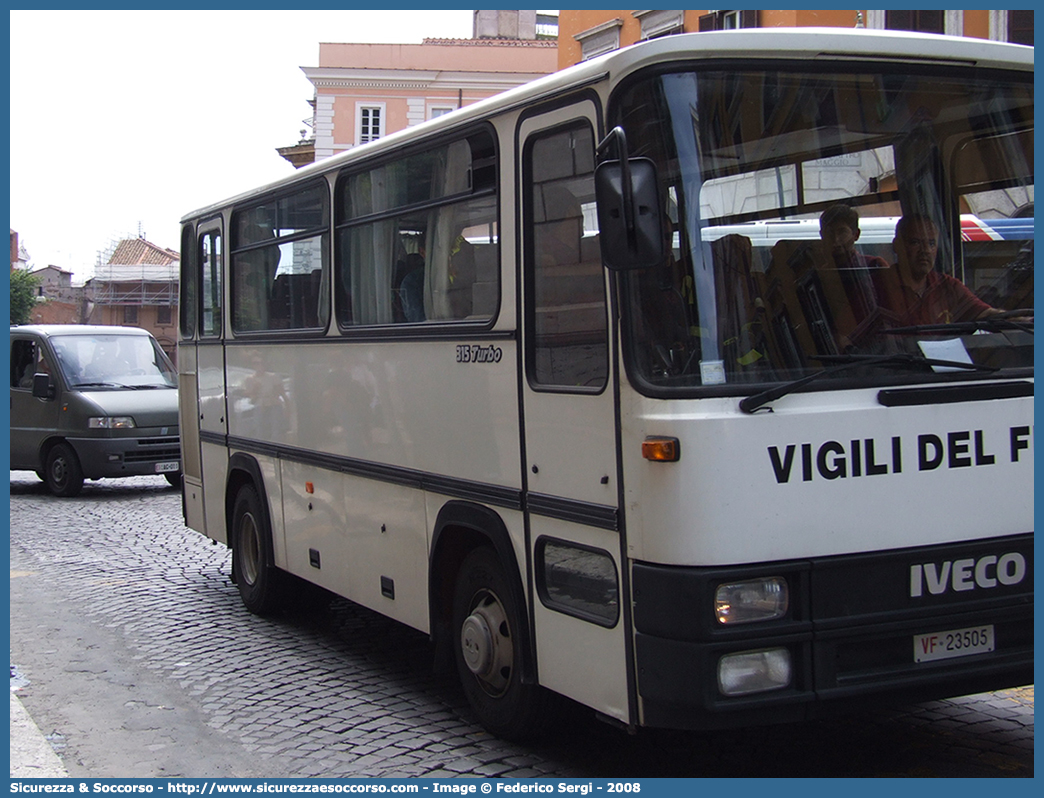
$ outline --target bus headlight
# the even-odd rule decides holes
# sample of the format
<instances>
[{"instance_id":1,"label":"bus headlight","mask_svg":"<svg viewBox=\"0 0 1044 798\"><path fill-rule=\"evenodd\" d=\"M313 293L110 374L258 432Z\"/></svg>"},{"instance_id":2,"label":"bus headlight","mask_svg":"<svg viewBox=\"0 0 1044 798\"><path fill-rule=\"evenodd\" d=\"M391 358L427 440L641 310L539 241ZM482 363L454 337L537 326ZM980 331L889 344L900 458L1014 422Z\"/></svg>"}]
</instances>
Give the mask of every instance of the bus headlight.
<instances>
[{"instance_id":1,"label":"bus headlight","mask_svg":"<svg viewBox=\"0 0 1044 798\"><path fill-rule=\"evenodd\" d=\"M715 593L715 612L718 623L731 625L778 619L786 615L789 605L789 592L786 580L781 577L768 577L759 579L718 585Z\"/></svg>"},{"instance_id":2,"label":"bus headlight","mask_svg":"<svg viewBox=\"0 0 1044 798\"><path fill-rule=\"evenodd\" d=\"M725 655L718 662L718 686L721 693L727 696L739 696L781 689L786 687L790 684L792 672L790 651L785 648L743 652Z\"/></svg>"},{"instance_id":3,"label":"bus headlight","mask_svg":"<svg viewBox=\"0 0 1044 798\"><path fill-rule=\"evenodd\" d=\"M88 419L88 426L92 429L121 429L134 428L135 424L133 418L128 416L123 416L119 417L92 417Z\"/></svg>"}]
</instances>

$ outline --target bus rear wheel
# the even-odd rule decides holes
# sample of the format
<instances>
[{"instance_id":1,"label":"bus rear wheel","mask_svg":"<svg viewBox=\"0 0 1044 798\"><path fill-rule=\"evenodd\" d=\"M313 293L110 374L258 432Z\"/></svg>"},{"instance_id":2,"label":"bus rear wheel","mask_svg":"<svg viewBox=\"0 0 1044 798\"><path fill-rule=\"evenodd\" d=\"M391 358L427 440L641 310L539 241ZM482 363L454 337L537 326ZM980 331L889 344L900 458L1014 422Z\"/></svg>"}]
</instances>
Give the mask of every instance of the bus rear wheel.
<instances>
[{"instance_id":1,"label":"bus rear wheel","mask_svg":"<svg viewBox=\"0 0 1044 798\"><path fill-rule=\"evenodd\" d=\"M267 615L281 608L285 602L285 575L274 566L271 536L257 491L251 486L244 486L237 494L233 510L232 539L233 575L242 600L249 611L258 615Z\"/></svg>"},{"instance_id":2,"label":"bus rear wheel","mask_svg":"<svg viewBox=\"0 0 1044 798\"><path fill-rule=\"evenodd\" d=\"M542 687L522 682L522 639L520 634L524 620L521 610L511 598L508 579L498 557L487 547L470 552L462 564L456 584L453 609L454 649L458 674L466 697L482 725L495 735L511 740L532 739L541 727L547 713L548 695Z\"/></svg>"}]
</instances>

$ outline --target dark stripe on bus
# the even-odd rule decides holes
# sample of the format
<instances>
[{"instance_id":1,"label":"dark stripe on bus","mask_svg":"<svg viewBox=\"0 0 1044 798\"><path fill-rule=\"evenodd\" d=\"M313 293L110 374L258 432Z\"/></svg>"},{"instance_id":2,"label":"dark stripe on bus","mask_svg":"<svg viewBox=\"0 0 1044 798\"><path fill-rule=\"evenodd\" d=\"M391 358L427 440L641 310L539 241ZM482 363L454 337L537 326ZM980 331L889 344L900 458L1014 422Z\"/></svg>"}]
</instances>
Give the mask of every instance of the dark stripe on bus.
<instances>
[{"instance_id":1,"label":"dark stripe on bus","mask_svg":"<svg viewBox=\"0 0 1044 798\"><path fill-rule=\"evenodd\" d=\"M307 450L201 430L199 439L203 442L261 455L310 465L332 471L520 511L523 509L522 490L430 473L407 468ZM595 504L541 494L528 494L524 508L538 515L619 532L619 513L616 507Z\"/></svg>"},{"instance_id":2,"label":"dark stripe on bus","mask_svg":"<svg viewBox=\"0 0 1044 798\"><path fill-rule=\"evenodd\" d=\"M614 531L620 531L618 507L594 504L550 495L529 493L526 498L526 510L538 515Z\"/></svg>"},{"instance_id":3,"label":"dark stripe on bus","mask_svg":"<svg viewBox=\"0 0 1044 798\"><path fill-rule=\"evenodd\" d=\"M251 439L201 432L201 441L237 450L314 466L331 471L474 501L515 510L522 510L521 490L429 473L412 469L280 445Z\"/></svg>"}]
</instances>

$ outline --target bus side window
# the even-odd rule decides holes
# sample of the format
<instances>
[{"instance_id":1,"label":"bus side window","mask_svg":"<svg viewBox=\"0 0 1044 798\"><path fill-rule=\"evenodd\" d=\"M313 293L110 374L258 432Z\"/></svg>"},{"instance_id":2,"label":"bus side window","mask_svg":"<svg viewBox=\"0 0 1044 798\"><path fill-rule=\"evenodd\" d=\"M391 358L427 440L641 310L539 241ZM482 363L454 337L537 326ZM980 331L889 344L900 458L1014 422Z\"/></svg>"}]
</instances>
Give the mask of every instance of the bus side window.
<instances>
[{"instance_id":1,"label":"bus side window","mask_svg":"<svg viewBox=\"0 0 1044 798\"><path fill-rule=\"evenodd\" d=\"M488 172L496 163L492 135L482 129L464 139L385 163L363 172L342 176L336 187L337 224L335 287L338 325L345 327L457 321L485 321L492 317L499 294L499 272L496 185Z\"/></svg>"},{"instance_id":2,"label":"bus side window","mask_svg":"<svg viewBox=\"0 0 1044 798\"><path fill-rule=\"evenodd\" d=\"M245 252L233 254L231 274L232 286L232 327L237 332L253 332L271 329L269 300L274 280L274 273L278 263L278 248L274 246L267 246Z\"/></svg>"},{"instance_id":3,"label":"bus side window","mask_svg":"<svg viewBox=\"0 0 1044 798\"><path fill-rule=\"evenodd\" d=\"M182 230L180 276L179 319L180 333L183 338L190 339L195 336L197 324L198 302L198 281L195 228L192 224L185 224Z\"/></svg>"},{"instance_id":4,"label":"bus side window","mask_svg":"<svg viewBox=\"0 0 1044 798\"><path fill-rule=\"evenodd\" d=\"M327 319L327 296L323 288L324 274L328 273L328 199L326 182L308 185L280 198L234 213L232 228L237 238L233 242L231 270L232 307L232 324L234 332L245 333L278 330L305 330L325 327Z\"/></svg>"},{"instance_id":5,"label":"bus side window","mask_svg":"<svg viewBox=\"0 0 1044 798\"><path fill-rule=\"evenodd\" d=\"M485 282L485 296L494 298L497 289L496 274L496 212L495 197L489 196L443 207L432 212L428 230L428 259L424 299L427 319L440 320L465 320L488 319L494 307L487 300L485 308L475 306L476 283ZM480 261L484 280L480 281Z\"/></svg>"},{"instance_id":6,"label":"bus side window","mask_svg":"<svg viewBox=\"0 0 1044 798\"><path fill-rule=\"evenodd\" d=\"M202 314L201 335L212 336L220 335L223 303L222 284L221 233L216 231L208 231L201 236L199 252L200 262L199 266L201 276L200 285L202 297Z\"/></svg>"},{"instance_id":7,"label":"bus side window","mask_svg":"<svg viewBox=\"0 0 1044 798\"><path fill-rule=\"evenodd\" d=\"M589 127L582 125L535 136L525 154L525 220L529 244L526 265L529 298L527 315L531 325L527 356L530 381L535 385L577 390L600 390L608 376L608 338L604 276L597 244L597 230L594 220L593 136Z\"/></svg>"}]
</instances>

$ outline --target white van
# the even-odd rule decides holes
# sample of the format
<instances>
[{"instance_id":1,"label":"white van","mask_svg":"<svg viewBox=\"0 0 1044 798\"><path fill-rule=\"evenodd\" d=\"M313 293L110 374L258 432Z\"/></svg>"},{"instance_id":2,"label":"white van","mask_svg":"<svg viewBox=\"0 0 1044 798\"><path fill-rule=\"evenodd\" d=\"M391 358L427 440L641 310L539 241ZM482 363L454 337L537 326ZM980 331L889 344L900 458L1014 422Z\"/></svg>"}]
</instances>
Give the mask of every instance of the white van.
<instances>
[{"instance_id":1,"label":"white van","mask_svg":"<svg viewBox=\"0 0 1044 798\"><path fill-rule=\"evenodd\" d=\"M150 333L134 327L78 325L11 326L10 378L11 386L11 470L34 470L55 496L77 496L85 480L161 473L174 487L180 487L181 469L176 370Z\"/></svg>"}]
</instances>

